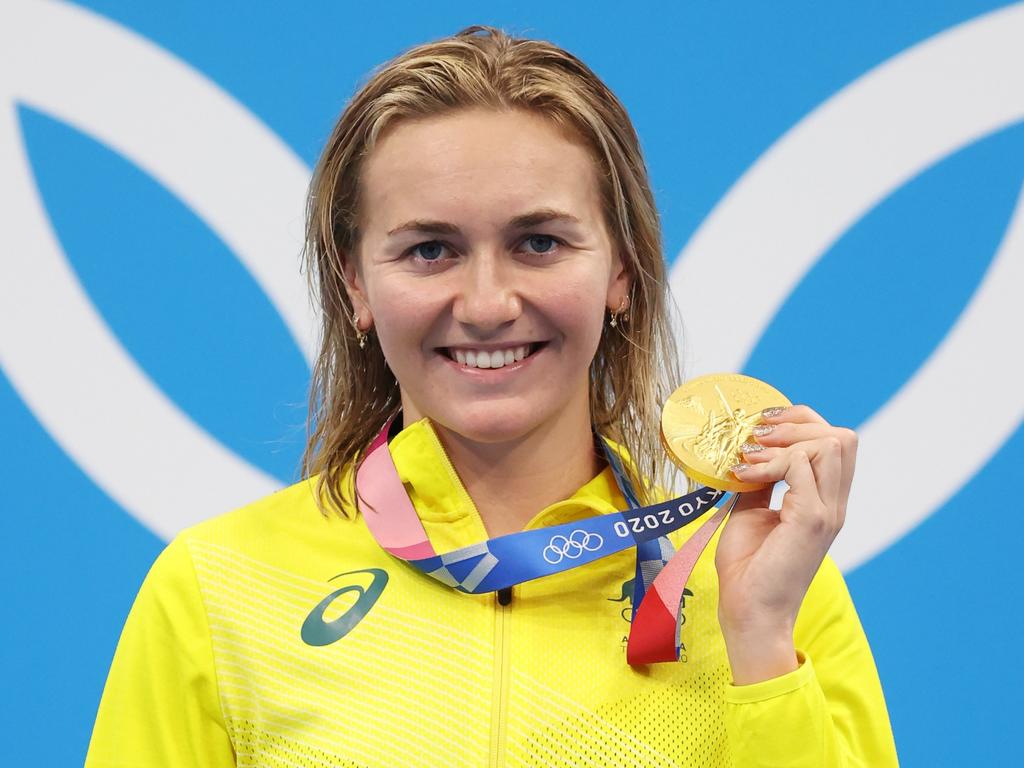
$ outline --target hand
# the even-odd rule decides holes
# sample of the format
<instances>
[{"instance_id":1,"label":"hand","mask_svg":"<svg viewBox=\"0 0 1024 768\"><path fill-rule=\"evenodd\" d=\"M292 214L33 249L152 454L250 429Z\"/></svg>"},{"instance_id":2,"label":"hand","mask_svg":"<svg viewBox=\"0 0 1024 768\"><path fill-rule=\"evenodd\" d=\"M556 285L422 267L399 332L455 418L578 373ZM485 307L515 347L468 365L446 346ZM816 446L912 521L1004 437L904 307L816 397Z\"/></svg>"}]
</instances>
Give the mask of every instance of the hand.
<instances>
[{"instance_id":1,"label":"hand","mask_svg":"<svg viewBox=\"0 0 1024 768\"><path fill-rule=\"evenodd\" d=\"M789 486L780 511L768 509L772 488L740 494L724 528L715 554L719 581L719 620L724 634L736 684L746 684L794 670L797 664L791 636L802 600L829 547L843 525L855 464L857 437L852 430L832 426L808 406L795 405L762 420L771 430L751 440L761 449L745 452L745 463L734 468L735 477L748 482L774 482L785 479Z\"/></svg>"}]
</instances>

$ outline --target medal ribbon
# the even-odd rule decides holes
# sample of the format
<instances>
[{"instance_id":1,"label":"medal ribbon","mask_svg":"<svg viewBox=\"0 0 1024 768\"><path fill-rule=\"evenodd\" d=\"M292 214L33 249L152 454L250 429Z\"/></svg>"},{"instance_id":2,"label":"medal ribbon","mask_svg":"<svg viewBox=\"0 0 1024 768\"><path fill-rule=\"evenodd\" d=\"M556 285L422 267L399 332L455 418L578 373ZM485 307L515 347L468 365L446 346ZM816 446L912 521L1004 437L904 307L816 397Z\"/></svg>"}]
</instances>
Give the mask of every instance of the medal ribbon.
<instances>
[{"instance_id":1,"label":"medal ribbon","mask_svg":"<svg viewBox=\"0 0 1024 768\"><path fill-rule=\"evenodd\" d=\"M605 453L629 509L550 527L513 533L440 554L435 551L398 474L387 444L392 418L372 442L356 474L357 500L369 530L381 547L431 577L462 592L477 594L494 591L580 566L630 547L637 547L637 565L634 583L633 615L627 648L627 662L632 665L679 660L679 618L683 590L694 565L728 512L719 508L675 554L665 535L703 517L725 493L708 487L658 504L641 507L614 451L602 437Z\"/></svg>"}]
</instances>

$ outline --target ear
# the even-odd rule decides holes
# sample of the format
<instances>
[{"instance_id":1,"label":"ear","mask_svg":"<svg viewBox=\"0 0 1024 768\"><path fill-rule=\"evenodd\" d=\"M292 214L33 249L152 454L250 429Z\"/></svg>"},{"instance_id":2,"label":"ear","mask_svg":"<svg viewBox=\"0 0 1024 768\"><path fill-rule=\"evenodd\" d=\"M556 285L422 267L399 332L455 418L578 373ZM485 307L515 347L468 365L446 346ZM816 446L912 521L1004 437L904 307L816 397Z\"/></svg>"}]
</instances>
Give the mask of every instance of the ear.
<instances>
[{"instance_id":1,"label":"ear","mask_svg":"<svg viewBox=\"0 0 1024 768\"><path fill-rule=\"evenodd\" d=\"M613 257L606 300L606 305L611 312L628 310L631 296L632 276L623 263L620 255L616 252ZM626 302L624 307L622 301Z\"/></svg>"},{"instance_id":2,"label":"ear","mask_svg":"<svg viewBox=\"0 0 1024 768\"><path fill-rule=\"evenodd\" d=\"M358 319L358 327L362 332L367 330L374 324L366 293L364 284L359 270L357 257L352 254L344 254L342 271L345 283L345 288Z\"/></svg>"}]
</instances>

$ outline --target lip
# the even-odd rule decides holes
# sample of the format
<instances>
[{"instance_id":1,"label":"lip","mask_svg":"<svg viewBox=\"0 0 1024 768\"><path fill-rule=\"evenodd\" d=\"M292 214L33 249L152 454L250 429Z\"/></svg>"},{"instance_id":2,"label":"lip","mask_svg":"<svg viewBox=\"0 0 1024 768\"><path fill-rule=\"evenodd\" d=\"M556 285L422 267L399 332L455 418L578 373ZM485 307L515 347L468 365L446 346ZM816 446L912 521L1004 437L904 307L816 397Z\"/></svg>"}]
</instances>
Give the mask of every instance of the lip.
<instances>
[{"instance_id":1,"label":"lip","mask_svg":"<svg viewBox=\"0 0 1024 768\"><path fill-rule=\"evenodd\" d=\"M443 349L449 349L453 350L457 349L466 351L473 350L481 350L489 352L499 350L514 349L515 347L524 346L544 345L548 341L535 339L533 340L516 340L508 342L496 343L484 343L447 345L435 348L435 351Z\"/></svg>"}]
</instances>

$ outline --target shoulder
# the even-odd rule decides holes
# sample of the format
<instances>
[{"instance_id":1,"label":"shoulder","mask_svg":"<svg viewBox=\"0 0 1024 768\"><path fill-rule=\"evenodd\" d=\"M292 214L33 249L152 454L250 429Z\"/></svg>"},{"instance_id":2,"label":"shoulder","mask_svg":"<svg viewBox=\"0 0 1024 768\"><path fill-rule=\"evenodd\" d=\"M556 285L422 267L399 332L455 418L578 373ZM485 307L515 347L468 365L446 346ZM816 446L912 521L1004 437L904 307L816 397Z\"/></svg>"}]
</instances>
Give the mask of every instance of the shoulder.
<instances>
[{"instance_id":1,"label":"shoulder","mask_svg":"<svg viewBox=\"0 0 1024 768\"><path fill-rule=\"evenodd\" d=\"M230 585L235 589L241 589L246 579L259 573L261 581L271 578L273 569L282 569L291 573L303 573L310 564L331 551L340 555L352 546L364 547L365 527L352 514L344 515L326 504L322 513L316 502L317 477L295 483L266 496L181 530L168 544L153 564L144 584L144 589L157 590L165 596L196 597L200 592L207 593L213 585Z\"/></svg>"},{"instance_id":2,"label":"shoulder","mask_svg":"<svg viewBox=\"0 0 1024 768\"><path fill-rule=\"evenodd\" d=\"M322 513L316 502L317 477L312 477L298 482L258 499L189 527L181 531L176 538L188 543L222 543L229 542L242 546L263 541L299 528L329 524L333 518L340 522L342 517L330 507L325 507L327 514Z\"/></svg>"}]
</instances>

